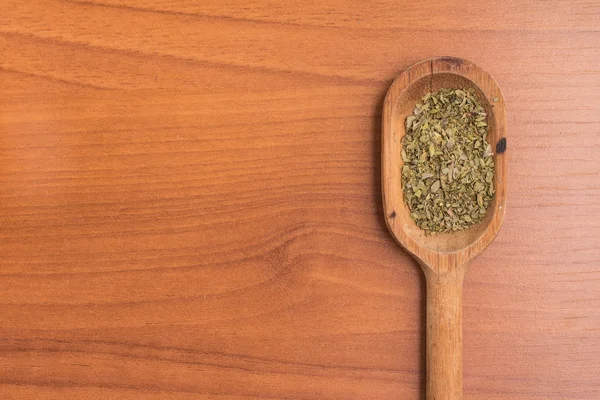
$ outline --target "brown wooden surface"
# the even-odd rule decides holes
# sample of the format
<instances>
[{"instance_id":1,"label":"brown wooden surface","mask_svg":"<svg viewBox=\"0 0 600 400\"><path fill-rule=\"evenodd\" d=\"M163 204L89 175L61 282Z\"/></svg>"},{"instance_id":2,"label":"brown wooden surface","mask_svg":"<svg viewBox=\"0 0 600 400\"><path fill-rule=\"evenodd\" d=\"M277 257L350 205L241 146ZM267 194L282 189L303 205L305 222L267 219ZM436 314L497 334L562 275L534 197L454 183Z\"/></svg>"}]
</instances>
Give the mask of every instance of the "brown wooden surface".
<instances>
[{"instance_id":1,"label":"brown wooden surface","mask_svg":"<svg viewBox=\"0 0 600 400\"><path fill-rule=\"evenodd\" d=\"M471 265L464 284L464 387L466 399L598 399L600 360L600 6L597 1L420 2L301 1L63 0L3 0L0 4L0 399L419 399L424 389L424 278L412 258L394 243L385 226L380 193L380 122L383 97L393 79L410 64L433 56L450 55L474 61L496 79L506 97L509 162L507 217L497 238Z\"/></svg>"}]
</instances>

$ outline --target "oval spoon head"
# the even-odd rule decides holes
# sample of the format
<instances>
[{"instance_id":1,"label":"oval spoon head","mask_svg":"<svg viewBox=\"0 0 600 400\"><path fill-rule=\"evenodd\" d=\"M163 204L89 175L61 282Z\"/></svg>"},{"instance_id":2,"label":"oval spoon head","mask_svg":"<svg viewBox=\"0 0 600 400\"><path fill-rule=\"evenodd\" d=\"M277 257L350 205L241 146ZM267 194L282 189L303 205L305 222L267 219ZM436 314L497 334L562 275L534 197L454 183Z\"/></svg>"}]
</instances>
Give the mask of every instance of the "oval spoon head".
<instances>
[{"instance_id":1,"label":"oval spoon head","mask_svg":"<svg viewBox=\"0 0 600 400\"><path fill-rule=\"evenodd\" d=\"M436 273L448 272L465 264L483 250L494 238L498 232L504 217L506 198L506 156L505 107L503 95L496 83L489 74L470 62L455 58L444 57L424 61L412 66L402 73L393 83L386 96L383 107L382 136L382 190L384 210L387 226L397 241L419 261L422 266ZM405 134L405 121L421 98L428 93L437 91L442 88L472 88L481 104L487 112L488 134L487 138L494 152L495 172L493 181L496 192L493 200L483 221L464 230L450 233L434 234L427 234L414 223L404 199L401 182L401 173L403 162L401 155L402 139Z\"/></svg>"}]
</instances>

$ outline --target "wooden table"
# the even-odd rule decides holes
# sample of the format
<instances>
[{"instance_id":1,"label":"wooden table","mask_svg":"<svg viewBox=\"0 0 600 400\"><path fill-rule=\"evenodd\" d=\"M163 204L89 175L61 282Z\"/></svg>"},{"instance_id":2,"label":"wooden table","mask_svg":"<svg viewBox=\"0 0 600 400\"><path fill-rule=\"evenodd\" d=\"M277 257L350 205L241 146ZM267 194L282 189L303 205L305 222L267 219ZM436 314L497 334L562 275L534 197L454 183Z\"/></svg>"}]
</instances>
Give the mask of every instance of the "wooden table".
<instances>
[{"instance_id":1,"label":"wooden table","mask_svg":"<svg viewBox=\"0 0 600 400\"><path fill-rule=\"evenodd\" d=\"M394 77L411 64L433 56L448 55L469 59L491 73L504 91L508 116L509 191L506 221L497 239L468 269L464 295L465 399L599 399L600 391L600 2L589 0L566 1L442 2L350 1L202 0L2 0L0 12L0 399L423 399L424 380L424 281L416 264L391 238L384 225L380 193L380 125L382 98Z\"/></svg>"}]
</instances>

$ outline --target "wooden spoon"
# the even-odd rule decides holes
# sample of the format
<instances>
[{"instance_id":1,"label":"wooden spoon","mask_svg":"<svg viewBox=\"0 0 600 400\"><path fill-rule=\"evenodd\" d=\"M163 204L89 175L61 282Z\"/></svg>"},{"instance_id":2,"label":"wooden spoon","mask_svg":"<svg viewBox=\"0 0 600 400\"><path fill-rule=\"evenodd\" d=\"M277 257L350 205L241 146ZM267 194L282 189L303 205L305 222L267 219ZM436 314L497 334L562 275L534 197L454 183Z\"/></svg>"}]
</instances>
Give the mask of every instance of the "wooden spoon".
<instances>
[{"instance_id":1,"label":"wooden spoon","mask_svg":"<svg viewBox=\"0 0 600 400\"><path fill-rule=\"evenodd\" d=\"M462 369L462 285L467 264L484 249L494 239L503 221L506 199L506 171L505 106L502 93L490 75L470 62L455 58L442 57L421 62L407 69L393 83L386 96L383 107L382 138L382 189L384 210L387 226L395 238L421 265L427 282L426 395L427 400L457 400L463 398ZM426 235L412 220L403 198L401 183L401 171L403 164L401 153L401 142L405 132L405 121L422 96L441 88L473 88L480 103L487 110L489 131L487 139L496 151L494 155L495 169L494 185L496 192L487 214L483 221L463 231L432 235Z\"/></svg>"}]
</instances>

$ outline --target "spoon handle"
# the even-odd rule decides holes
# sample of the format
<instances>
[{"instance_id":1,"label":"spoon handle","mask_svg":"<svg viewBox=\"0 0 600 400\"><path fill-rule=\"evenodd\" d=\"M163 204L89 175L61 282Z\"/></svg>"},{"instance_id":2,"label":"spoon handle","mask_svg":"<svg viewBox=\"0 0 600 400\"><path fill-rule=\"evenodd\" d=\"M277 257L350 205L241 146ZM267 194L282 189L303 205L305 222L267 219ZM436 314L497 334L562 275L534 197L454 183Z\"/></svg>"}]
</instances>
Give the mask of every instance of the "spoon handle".
<instances>
[{"instance_id":1,"label":"spoon handle","mask_svg":"<svg viewBox=\"0 0 600 400\"><path fill-rule=\"evenodd\" d=\"M440 274L430 271L426 273L427 289L427 318L426 361L427 374L426 381L426 400L463 400L462 332L462 290L465 268L459 267L448 273Z\"/></svg>"}]
</instances>

